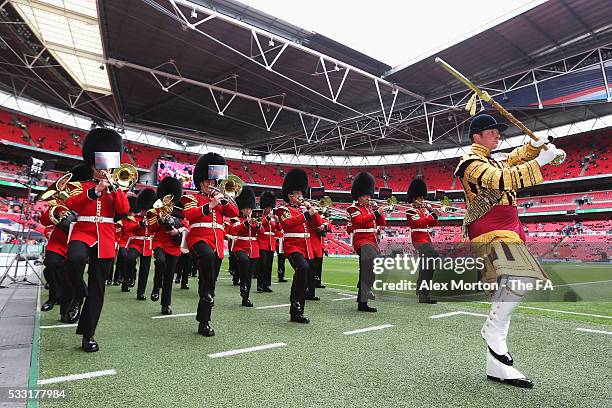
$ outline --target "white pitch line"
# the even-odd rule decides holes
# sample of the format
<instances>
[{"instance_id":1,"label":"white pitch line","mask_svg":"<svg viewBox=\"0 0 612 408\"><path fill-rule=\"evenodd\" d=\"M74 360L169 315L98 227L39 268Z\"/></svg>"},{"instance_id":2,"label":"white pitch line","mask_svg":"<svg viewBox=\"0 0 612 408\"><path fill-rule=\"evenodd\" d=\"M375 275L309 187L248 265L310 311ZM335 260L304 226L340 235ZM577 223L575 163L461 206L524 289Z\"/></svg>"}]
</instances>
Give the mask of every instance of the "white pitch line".
<instances>
[{"instance_id":1,"label":"white pitch line","mask_svg":"<svg viewBox=\"0 0 612 408\"><path fill-rule=\"evenodd\" d=\"M112 369L108 370L99 371L68 375L68 376L55 377L38 381L38 385L43 385L64 382L93 378L104 376L116 375L117 374L116 370Z\"/></svg>"},{"instance_id":2,"label":"white pitch line","mask_svg":"<svg viewBox=\"0 0 612 408\"><path fill-rule=\"evenodd\" d=\"M263 309L267 309L276 308L287 307L291 305L289 304L281 304L277 305L273 305L267 306L256 307L255 309L259 310Z\"/></svg>"},{"instance_id":3,"label":"white pitch line","mask_svg":"<svg viewBox=\"0 0 612 408\"><path fill-rule=\"evenodd\" d=\"M565 284L557 285L552 285L555 287L574 286L579 285L587 285L592 284L607 283L612 282L612 280L603 280L601 281L581 282Z\"/></svg>"},{"instance_id":4,"label":"white pitch line","mask_svg":"<svg viewBox=\"0 0 612 408\"><path fill-rule=\"evenodd\" d=\"M208 357L213 358L217 358L235 355L239 354L252 352L269 349L282 347L286 347L288 345L285 343L273 343L269 344L241 349L232 350L218 353L209 354Z\"/></svg>"},{"instance_id":5,"label":"white pitch line","mask_svg":"<svg viewBox=\"0 0 612 408\"><path fill-rule=\"evenodd\" d=\"M357 296L353 296L351 297L347 297L331 299L331 301L336 301L349 300L353 300L357 299Z\"/></svg>"},{"instance_id":6,"label":"white pitch line","mask_svg":"<svg viewBox=\"0 0 612 408\"><path fill-rule=\"evenodd\" d=\"M178 314L166 315L153 316L152 319L159 319L176 317L193 316L194 316L198 313L186 313L182 314Z\"/></svg>"},{"instance_id":7,"label":"white pitch line","mask_svg":"<svg viewBox=\"0 0 612 408\"><path fill-rule=\"evenodd\" d=\"M339 295L346 296L355 297L357 296L353 293L349 293L335 292Z\"/></svg>"},{"instance_id":8,"label":"white pitch line","mask_svg":"<svg viewBox=\"0 0 612 408\"><path fill-rule=\"evenodd\" d=\"M458 315L466 315L483 317L487 317L487 315L483 314L469 312L461 311L455 311L453 312L452 312L441 314L431 316L428 318L434 319L441 318Z\"/></svg>"},{"instance_id":9,"label":"white pitch line","mask_svg":"<svg viewBox=\"0 0 612 408\"><path fill-rule=\"evenodd\" d=\"M605 334L612 335L612 332L605 331L599 330L590 329L582 328L578 328L575 330L579 331L593 333Z\"/></svg>"},{"instance_id":10,"label":"white pitch line","mask_svg":"<svg viewBox=\"0 0 612 408\"><path fill-rule=\"evenodd\" d=\"M355 285L351 285L337 284L325 282L323 282L323 285L330 286L337 286L344 287L355 288Z\"/></svg>"},{"instance_id":11,"label":"white pitch line","mask_svg":"<svg viewBox=\"0 0 612 408\"><path fill-rule=\"evenodd\" d=\"M75 324L64 324L56 325L40 326L40 329L59 328L75 327L77 326L76 322Z\"/></svg>"},{"instance_id":12,"label":"white pitch line","mask_svg":"<svg viewBox=\"0 0 612 408\"><path fill-rule=\"evenodd\" d=\"M390 324L383 324L385 325L376 326L360 329L353 330L351 331L343 332L344 335L349 335L366 332L380 330L392 327L394 327L394 325Z\"/></svg>"},{"instance_id":13,"label":"white pitch line","mask_svg":"<svg viewBox=\"0 0 612 408\"><path fill-rule=\"evenodd\" d=\"M567 311L552 309L543 308L526 306L519 305L518 308L553 312L557 313L566 314L585 316L601 318L612 319L612 316L604 315L591 314L578 312ZM477 303L486 304L491 304L491 302L479 302Z\"/></svg>"}]
</instances>

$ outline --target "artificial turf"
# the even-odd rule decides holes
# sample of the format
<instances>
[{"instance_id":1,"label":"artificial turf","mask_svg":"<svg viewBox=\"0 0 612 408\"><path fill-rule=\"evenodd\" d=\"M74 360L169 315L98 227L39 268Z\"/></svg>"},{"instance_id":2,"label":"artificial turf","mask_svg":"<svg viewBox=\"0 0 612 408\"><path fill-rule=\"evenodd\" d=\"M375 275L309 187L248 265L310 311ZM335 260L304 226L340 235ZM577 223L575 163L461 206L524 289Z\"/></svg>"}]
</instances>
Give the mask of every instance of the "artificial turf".
<instances>
[{"instance_id":1,"label":"artificial turf","mask_svg":"<svg viewBox=\"0 0 612 408\"><path fill-rule=\"evenodd\" d=\"M357 312L355 300L340 294L354 289L357 275L355 259L325 258L323 276L328 288L317 291L322 301L306 303L306 313L313 321L308 325L289 323L288 307L258 310L241 307L238 287L232 286L227 272L222 272L217 287L212 323L217 333L216 337L204 338L196 333L197 325L194 316L151 319L159 315L160 303L135 300L135 291L123 293L116 287L107 287L106 300L96 337L100 344L99 353L86 354L80 350L80 338L74 334L74 328L41 329L40 379L115 368L117 375L55 384L46 388L66 389L69 399L58 402L43 402L41 406L82 407L170 406L183 407L304 407L311 406L328 407L349 406L370 407L415 406L566 406L597 407L609 405L612 397L612 344L610 335L575 331L578 327L610 331L610 319L556 314L552 312L520 309L513 317L509 345L518 369L529 375L537 385L532 390L518 389L487 381L484 371L484 345L479 333L484 317L461 315L432 320L429 316L460 310L486 314L487 305L455 301L429 305L418 304L413 296L399 300L395 297L383 296L373 303L380 311L375 314ZM192 279L190 291L174 287L172 308L175 314L195 312L197 301L196 281ZM275 292L268 294L253 293L251 297L256 307L288 303L289 282L271 286ZM207 357L212 353L278 342L287 343L286 347L214 359ZM611 316L610 302L576 302L571 306L583 312ZM392 323L392 328L347 336L344 331ZM59 324L57 310L42 314L41 326ZM571 310L570 303L542 302L544 308ZM288 262L287 275L293 275Z\"/></svg>"}]
</instances>

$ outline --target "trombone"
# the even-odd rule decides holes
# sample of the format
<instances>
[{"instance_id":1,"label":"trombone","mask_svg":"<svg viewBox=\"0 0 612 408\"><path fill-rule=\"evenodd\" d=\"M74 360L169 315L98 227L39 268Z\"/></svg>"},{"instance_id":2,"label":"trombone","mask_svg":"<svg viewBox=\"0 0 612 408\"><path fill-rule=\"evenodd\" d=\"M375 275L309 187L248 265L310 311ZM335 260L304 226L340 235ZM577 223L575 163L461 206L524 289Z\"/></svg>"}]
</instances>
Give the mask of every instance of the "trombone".
<instances>
[{"instance_id":1,"label":"trombone","mask_svg":"<svg viewBox=\"0 0 612 408\"><path fill-rule=\"evenodd\" d=\"M345 211L338 209L333 207L333 202L330 196L324 196L318 200L302 198L300 203L304 203L308 202L311 206L315 207L322 216L339 218L348 219Z\"/></svg>"},{"instance_id":2,"label":"trombone","mask_svg":"<svg viewBox=\"0 0 612 408\"><path fill-rule=\"evenodd\" d=\"M443 212L453 215L464 216L466 212L466 209L450 206L450 200L446 197L440 201L432 201L424 200L424 202L427 206L438 209Z\"/></svg>"}]
</instances>

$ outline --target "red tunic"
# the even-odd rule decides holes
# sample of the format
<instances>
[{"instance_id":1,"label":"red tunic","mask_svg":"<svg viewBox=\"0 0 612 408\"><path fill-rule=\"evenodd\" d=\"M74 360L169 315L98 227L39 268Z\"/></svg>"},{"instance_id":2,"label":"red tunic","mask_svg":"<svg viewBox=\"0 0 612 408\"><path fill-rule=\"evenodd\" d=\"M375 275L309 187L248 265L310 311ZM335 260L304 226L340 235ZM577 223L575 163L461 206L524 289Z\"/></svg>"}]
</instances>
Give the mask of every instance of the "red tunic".
<instances>
[{"instance_id":1,"label":"red tunic","mask_svg":"<svg viewBox=\"0 0 612 408\"><path fill-rule=\"evenodd\" d=\"M68 242L80 241L91 247L98 244L98 258L115 258L115 231L114 218L116 214L126 214L129 210L129 202L124 192L120 189L113 193L104 192L98 197L93 194L93 190L99 183L95 180L80 182L69 182L70 195L65 204L70 210L77 212L78 216L68 237Z\"/></svg>"},{"instance_id":2,"label":"red tunic","mask_svg":"<svg viewBox=\"0 0 612 408\"><path fill-rule=\"evenodd\" d=\"M165 226L160 224L157 218L154 221L158 223L158 227L154 233L153 244L153 249L161 247L163 251L170 255L174 256L178 256L181 254L181 250L180 243L181 235L179 234L178 238L176 238L170 235L168 230ZM183 231L188 231L188 222L184 219L182 219L181 222L183 226L179 229L179 233Z\"/></svg>"},{"instance_id":3,"label":"red tunic","mask_svg":"<svg viewBox=\"0 0 612 408\"><path fill-rule=\"evenodd\" d=\"M60 255L65 258L67 254L67 248L68 234L62 230L54 226L50 219L49 211L51 210L51 206L48 210L41 214L40 219L40 223L44 226L51 229L51 234L48 240L46 248L47 251L51 251Z\"/></svg>"},{"instance_id":4,"label":"red tunic","mask_svg":"<svg viewBox=\"0 0 612 408\"><path fill-rule=\"evenodd\" d=\"M305 208L290 205L278 207L275 212L280 221L281 226L284 232L284 240L283 244L284 253L288 256L293 253L298 252L302 254L307 259L312 259L314 255L309 233L308 224L315 228L321 225L321 218L318 212L312 217Z\"/></svg>"},{"instance_id":5,"label":"red tunic","mask_svg":"<svg viewBox=\"0 0 612 408\"><path fill-rule=\"evenodd\" d=\"M428 228L438 225L438 220L426 208L412 208L406 211L406 215L408 224L411 229L412 243L420 243L431 242L431 239Z\"/></svg>"},{"instance_id":6,"label":"red tunic","mask_svg":"<svg viewBox=\"0 0 612 408\"><path fill-rule=\"evenodd\" d=\"M276 235L280 229L279 225L272 217L268 216L264 216L262 222L262 230L257 237L258 243L260 250L272 251L272 252L276 251L277 247L276 242Z\"/></svg>"},{"instance_id":7,"label":"red tunic","mask_svg":"<svg viewBox=\"0 0 612 408\"><path fill-rule=\"evenodd\" d=\"M372 211L370 207L362 205L357 202L347 208L350 218L351 229L353 233L353 246L356 252L365 244L370 244L378 249L378 227L386 225L386 221L383 214L382 214L377 211Z\"/></svg>"},{"instance_id":8,"label":"red tunic","mask_svg":"<svg viewBox=\"0 0 612 408\"><path fill-rule=\"evenodd\" d=\"M217 254L219 258L224 258L224 240L225 230L223 217L233 218L238 216L238 208L231 201L225 205L219 204L211 211L208 205L212 199L207 195L200 193L185 195L180 199L184 209L184 214L190 225L190 230L187 236L187 244L190 250L196 242L202 241L211 247Z\"/></svg>"},{"instance_id":9,"label":"red tunic","mask_svg":"<svg viewBox=\"0 0 612 408\"><path fill-rule=\"evenodd\" d=\"M152 243L153 237L157 229L158 224L150 225L148 220L145 216L139 215L135 215L132 222L127 225L126 229L130 235L128 249L132 248L138 251L143 256L152 256Z\"/></svg>"},{"instance_id":10,"label":"red tunic","mask_svg":"<svg viewBox=\"0 0 612 408\"><path fill-rule=\"evenodd\" d=\"M241 220L230 227L230 234L234 237L232 241L232 245L230 249L231 252L244 251L250 258L255 259L260 257L258 240L257 238L259 234L264 232L262 225L258 229L255 223L253 222L247 226L246 222L246 218L241 216L238 220Z\"/></svg>"}]
</instances>

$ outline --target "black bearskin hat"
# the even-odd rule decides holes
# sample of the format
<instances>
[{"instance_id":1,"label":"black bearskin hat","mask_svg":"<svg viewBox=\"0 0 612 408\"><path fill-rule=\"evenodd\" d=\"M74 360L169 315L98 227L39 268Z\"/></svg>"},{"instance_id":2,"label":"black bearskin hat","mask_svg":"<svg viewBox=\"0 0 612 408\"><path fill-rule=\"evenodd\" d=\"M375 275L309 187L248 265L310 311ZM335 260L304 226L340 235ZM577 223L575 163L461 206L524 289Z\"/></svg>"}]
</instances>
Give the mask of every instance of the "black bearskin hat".
<instances>
[{"instance_id":1,"label":"black bearskin hat","mask_svg":"<svg viewBox=\"0 0 612 408\"><path fill-rule=\"evenodd\" d=\"M137 196L133 195L127 197L130 207L129 212L136 213L138 212L138 200Z\"/></svg>"},{"instance_id":2,"label":"black bearskin hat","mask_svg":"<svg viewBox=\"0 0 612 408\"><path fill-rule=\"evenodd\" d=\"M71 181L79 182L84 181L91 180L93 177L93 170L91 166L85 163L79 163L70 170L70 172L72 175Z\"/></svg>"},{"instance_id":3,"label":"black bearskin hat","mask_svg":"<svg viewBox=\"0 0 612 408\"><path fill-rule=\"evenodd\" d=\"M255 192L249 187L246 186L242 188L242 191L239 196L236 197L235 200L239 210L247 208L255 209L256 207Z\"/></svg>"},{"instance_id":4,"label":"black bearskin hat","mask_svg":"<svg viewBox=\"0 0 612 408\"><path fill-rule=\"evenodd\" d=\"M182 194L182 184L179 180L175 178L170 176L166 176L159 184L157 190L157 197L160 199L170 194L175 198L172 199L176 202L181 198Z\"/></svg>"},{"instance_id":5,"label":"black bearskin hat","mask_svg":"<svg viewBox=\"0 0 612 408\"><path fill-rule=\"evenodd\" d=\"M305 196L308 188L308 177L306 173L302 170L298 168L293 168L286 174L283 183L282 188L282 192L283 198L286 202L290 202L288 196L291 192L296 191L301 191Z\"/></svg>"},{"instance_id":6,"label":"black bearskin hat","mask_svg":"<svg viewBox=\"0 0 612 408\"><path fill-rule=\"evenodd\" d=\"M201 182L208 179L208 165L226 165L226 160L220 155L216 153L209 152L201 156L197 162L194 169L193 174L193 178L194 184L197 190L199 190Z\"/></svg>"},{"instance_id":7,"label":"black bearskin hat","mask_svg":"<svg viewBox=\"0 0 612 408\"><path fill-rule=\"evenodd\" d=\"M361 172L356 176L354 177L351 189L351 195L354 200L357 200L358 197L365 195L370 195L370 197L374 197L375 184L375 180L373 176L369 173L365 172Z\"/></svg>"},{"instance_id":8,"label":"black bearskin hat","mask_svg":"<svg viewBox=\"0 0 612 408\"><path fill-rule=\"evenodd\" d=\"M415 178L411 183L408 189L407 194L407 202L412 203L416 198L420 197L427 198L427 188L426 184L424 180L420 178Z\"/></svg>"},{"instance_id":9,"label":"black bearskin hat","mask_svg":"<svg viewBox=\"0 0 612 408\"><path fill-rule=\"evenodd\" d=\"M86 136L82 146L82 156L86 164L93 166L95 162L95 152L117 152L121 153L123 150L123 143L121 135L112 129L104 128L94 128Z\"/></svg>"},{"instance_id":10,"label":"black bearskin hat","mask_svg":"<svg viewBox=\"0 0 612 408\"><path fill-rule=\"evenodd\" d=\"M266 190L261 194L260 199L260 207L261 209L270 208L274 208L276 204L276 198L273 192L269 190Z\"/></svg>"},{"instance_id":11,"label":"black bearskin hat","mask_svg":"<svg viewBox=\"0 0 612 408\"><path fill-rule=\"evenodd\" d=\"M139 211L145 211L151 209L157 198L157 194L153 189L149 188L145 188L138 193L137 200L137 206Z\"/></svg>"}]
</instances>

